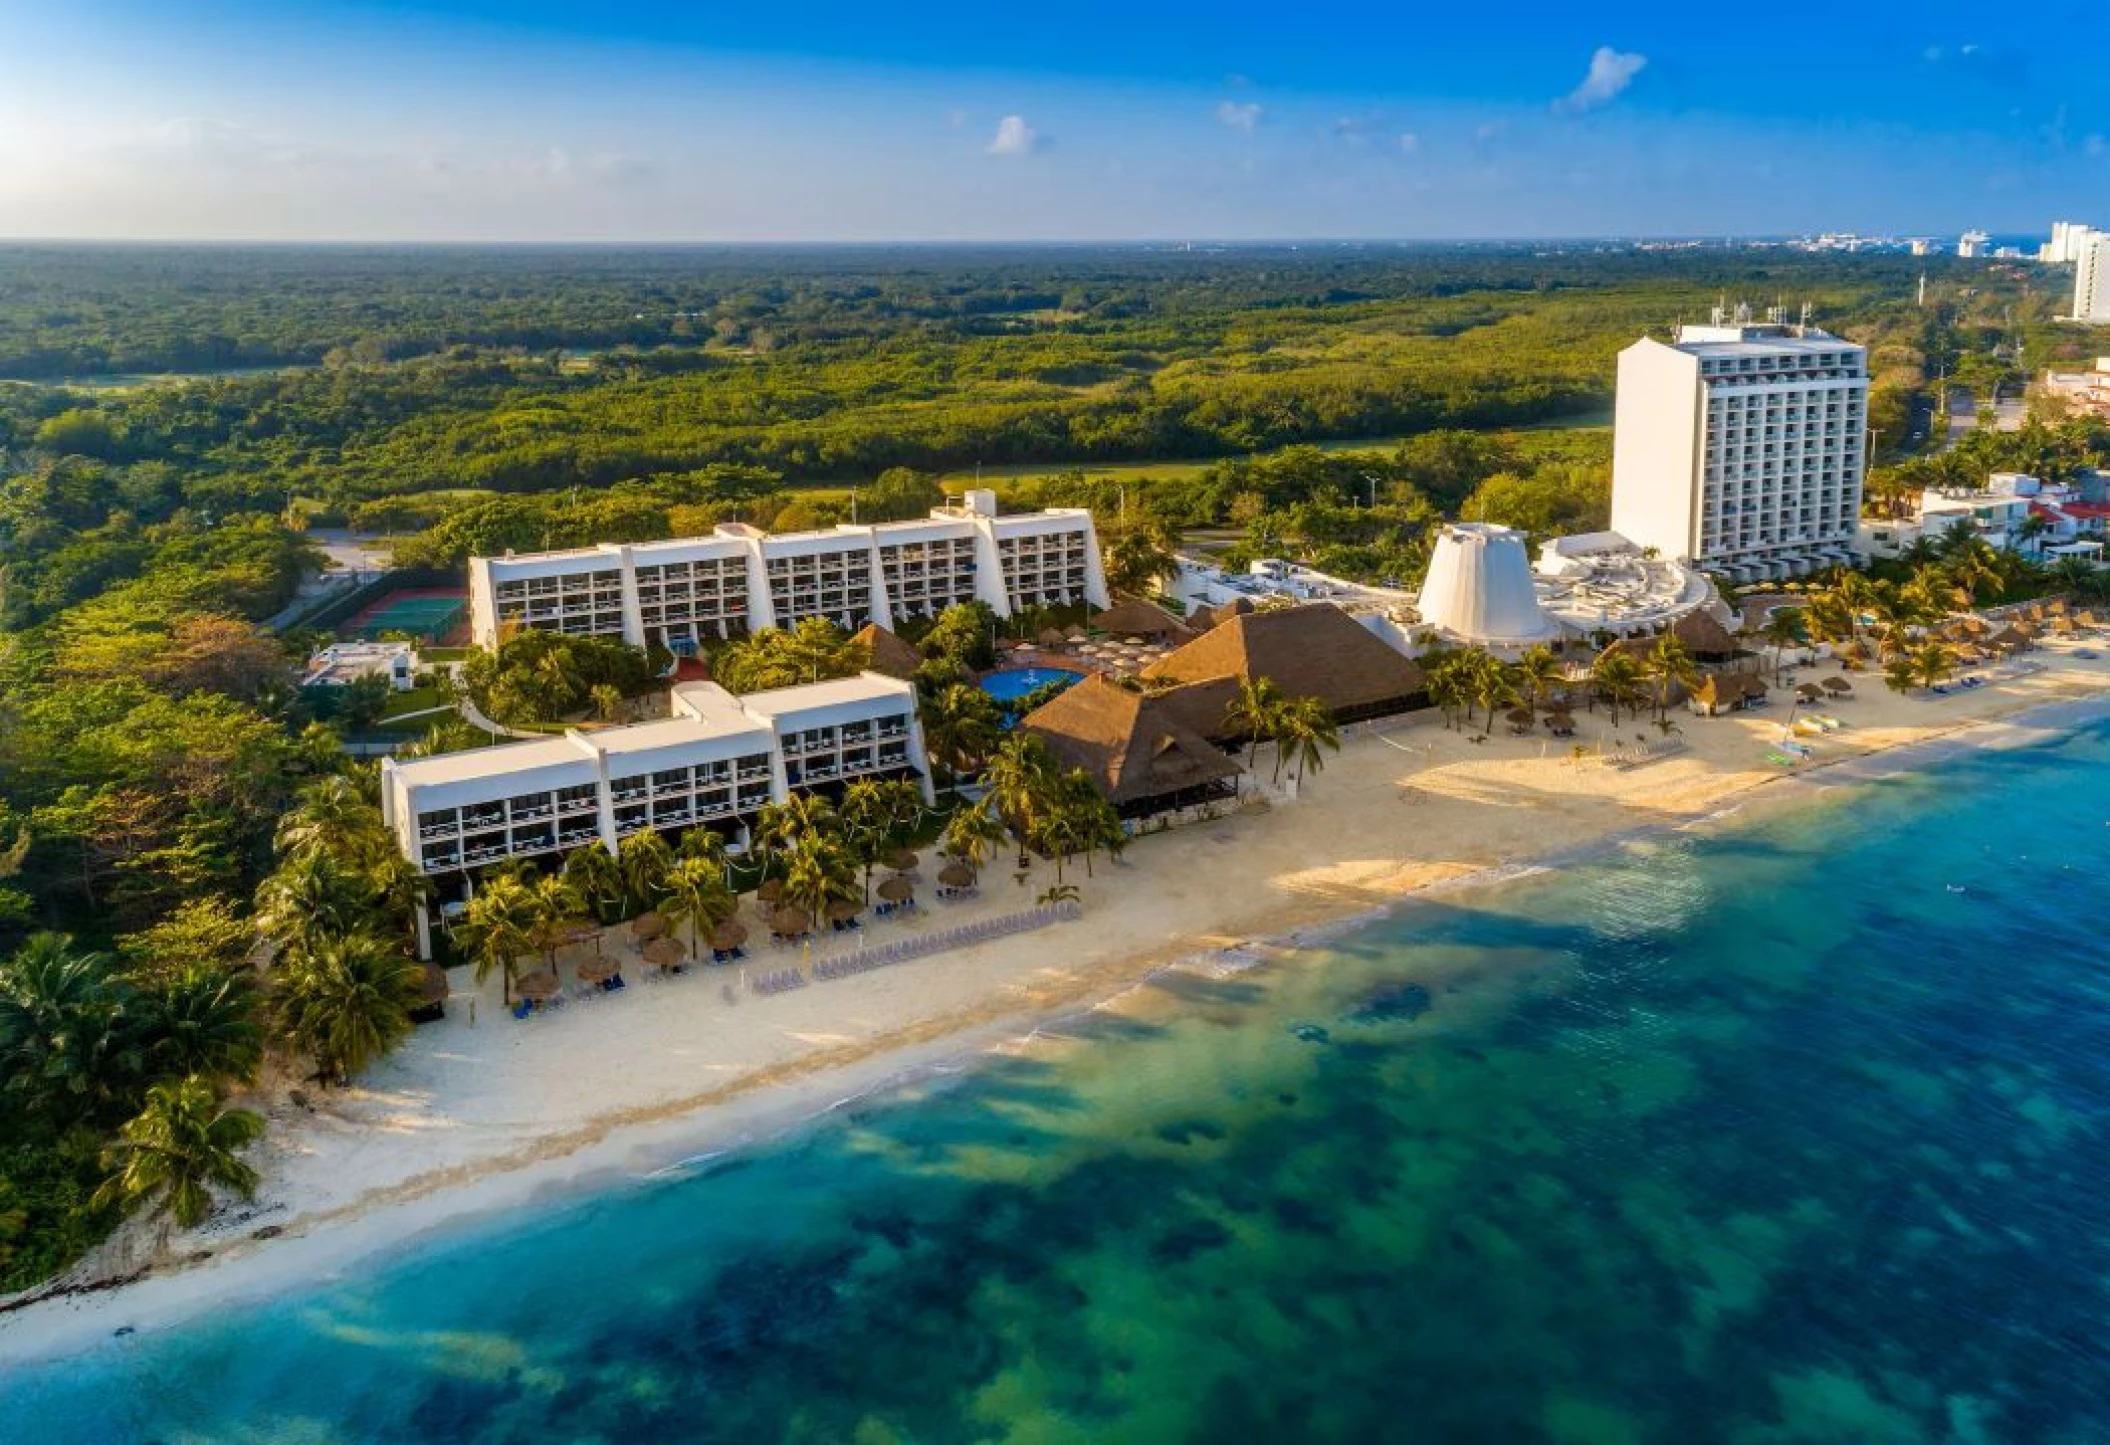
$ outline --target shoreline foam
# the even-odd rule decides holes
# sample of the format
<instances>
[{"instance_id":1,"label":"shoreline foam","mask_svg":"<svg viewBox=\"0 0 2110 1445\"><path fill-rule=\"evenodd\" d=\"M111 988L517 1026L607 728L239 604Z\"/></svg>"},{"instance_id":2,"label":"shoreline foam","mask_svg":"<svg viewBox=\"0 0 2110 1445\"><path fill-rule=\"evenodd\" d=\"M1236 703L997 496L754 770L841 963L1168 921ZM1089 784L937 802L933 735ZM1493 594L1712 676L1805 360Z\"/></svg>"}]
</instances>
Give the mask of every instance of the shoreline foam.
<instances>
[{"instance_id":1,"label":"shoreline foam","mask_svg":"<svg viewBox=\"0 0 2110 1445\"><path fill-rule=\"evenodd\" d=\"M1280 928L1194 947L1152 937L1086 976L1085 991L1045 1002L982 998L979 1017L940 1014L876 1034L850 1050L809 1052L738 1076L698 1095L625 1109L531 1137L525 1150L489 1155L363 1191L332 1207L287 1214L283 1235L223 1242L209 1261L158 1271L113 1288L50 1296L0 1317L0 1365L55 1359L113 1343L112 1330L166 1331L221 1305L275 1297L306 1284L338 1280L350 1266L410 1243L430 1244L531 1203L588 1195L688 1174L877 1098L972 1075L978 1058L1061 1038L1061 1022L1119 1008L1169 971L1198 970L1218 977L1289 959L1432 898L1527 880L1658 835L1724 826L1980 748L2028 745L2110 712L2110 672L2081 677L2089 690L2031 704L2026 697L1998 716L1965 718L1792 773L1723 778L1712 807L1621 827L1606 827L1528 859L1502 858L1423 880L1356 904L1337 899ZM1151 843L1189 843L1189 855L1206 846L1205 827ZM1309 813L1327 805L1309 800L1283 812ZM1809 787L1768 787L1791 780Z\"/></svg>"}]
</instances>

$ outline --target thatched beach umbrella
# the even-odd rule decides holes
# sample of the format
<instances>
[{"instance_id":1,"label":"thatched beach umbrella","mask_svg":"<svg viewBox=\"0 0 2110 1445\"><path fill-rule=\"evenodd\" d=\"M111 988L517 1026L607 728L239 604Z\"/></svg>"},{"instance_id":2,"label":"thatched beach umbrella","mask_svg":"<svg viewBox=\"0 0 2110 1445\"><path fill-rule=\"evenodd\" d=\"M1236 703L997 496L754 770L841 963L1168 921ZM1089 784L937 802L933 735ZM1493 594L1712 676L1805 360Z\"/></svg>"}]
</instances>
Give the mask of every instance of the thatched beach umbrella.
<instances>
[{"instance_id":1,"label":"thatched beach umbrella","mask_svg":"<svg viewBox=\"0 0 2110 1445\"><path fill-rule=\"evenodd\" d=\"M783 892L783 881L778 878L771 878L763 881L756 891L755 895L758 902L765 904L775 904L781 900Z\"/></svg>"},{"instance_id":2,"label":"thatched beach umbrella","mask_svg":"<svg viewBox=\"0 0 2110 1445\"><path fill-rule=\"evenodd\" d=\"M908 901L914 897L914 885L906 878L897 876L886 880L879 884L876 891L878 897L890 903L899 903Z\"/></svg>"},{"instance_id":3,"label":"thatched beach umbrella","mask_svg":"<svg viewBox=\"0 0 2110 1445\"><path fill-rule=\"evenodd\" d=\"M1513 723L1526 726L1531 725L1536 719L1536 714L1530 707L1520 706L1510 709L1505 715L1507 720Z\"/></svg>"},{"instance_id":4,"label":"thatched beach umbrella","mask_svg":"<svg viewBox=\"0 0 2110 1445\"><path fill-rule=\"evenodd\" d=\"M520 996L532 1002L541 1002L555 996L559 989L559 981L555 973L547 970L541 970L524 976L517 980L515 987Z\"/></svg>"},{"instance_id":5,"label":"thatched beach umbrella","mask_svg":"<svg viewBox=\"0 0 2110 1445\"><path fill-rule=\"evenodd\" d=\"M1822 680L1821 685L1825 691L1836 696L1850 695L1853 691L1851 683L1843 677L1836 675Z\"/></svg>"},{"instance_id":6,"label":"thatched beach umbrella","mask_svg":"<svg viewBox=\"0 0 2110 1445\"><path fill-rule=\"evenodd\" d=\"M426 961L421 966L421 1009L433 1010L442 1009L450 993L450 984L444 969L434 962Z\"/></svg>"},{"instance_id":7,"label":"thatched beach umbrella","mask_svg":"<svg viewBox=\"0 0 2110 1445\"><path fill-rule=\"evenodd\" d=\"M978 875L963 862L955 861L946 865L939 873L939 881L949 887L967 887L973 885Z\"/></svg>"},{"instance_id":8,"label":"thatched beach umbrella","mask_svg":"<svg viewBox=\"0 0 2110 1445\"><path fill-rule=\"evenodd\" d=\"M581 962L575 971L581 983L600 984L613 977L620 969L615 960L603 957Z\"/></svg>"},{"instance_id":9,"label":"thatched beach umbrella","mask_svg":"<svg viewBox=\"0 0 2110 1445\"><path fill-rule=\"evenodd\" d=\"M1823 689L1816 684L1810 683L1798 684L1796 691L1796 695L1799 701L1805 703L1821 701L1826 695Z\"/></svg>"},{"instance_id":10,"label":"thatched beach umbrella","mask_svg":"<svg viewBox=\"0 0 2110 1445\"><path fill-rule=\"evenodd\" d=\"M649 942L642 951L642 956L647 963L660 968L672 968L680 965L687 958L687 948L681 941L670 937L662 937Z\"/></svg>"},{"instance_id":11,"label":"thatched beach umbrella","mask_svg":"<svg viewBox=\"0 0 2110 1445\"><path fill-rule=\"evenodd\" d=\"M725 951L740 947L748 936L748 928L736 920L728 919L717 926L711 934L710 945L714 950Z\"/></svg>"},{"instance_id":12,"label":"thatched beach umbrella","mask_svg":"<svg viewBox=\"0 0 2110 1445\"><path fill-rule=\"evenodd\" d=\"M804 909L787 905L776 910L771 921L772 931L780 935L791 936L803 935L812 931L812 918Z\"/></svg>"},{"instance_id":13,"label":"thatched beach umbrella","mask_svg":"<svg viewBox=\"0 0 2110 1445\"><path fill-rule=\"evenodd\" d=\"M830 901L826 910L827 918L834 923L846 922L856 917L862 910L862 905L851 899L836 899Z\"/></svg>"},{"instance_id":14,"label":"thatched beach umbrella","mask_svg":"<svg viewBox=\"0 0 2110 1445\"><path fill-rule=\"evenodd\" d=\"M633 940L643 944L659 938L667 932L667 923L664 916L655 911L649 911L631 920L630 930Z\"/></svg>"},{"instance_id":15,"label":"thatched beach umbrella","mask_svg":"<svg viewBox=\"0 0 2110 1445\"><path fill-rule=\"evenodd\" d=\"M1040 644L1047 647L1059 647L1064 643L1065 637L1059 630L1052 628L1046 628L1039 633L1037 639Z\"/></svg>"},{"instance_id":16,"label":"thatched beach umbrella","mask_svg":"<svg viewBox=\"0 0 2110 1445\"><path fill-rule=\"evenodd\" d=\"M919 865L920 859L918 853L904 847L892 854L886 861L886 866L895 871L904 873L912 871Z\"/></svg>"}]
</instances>

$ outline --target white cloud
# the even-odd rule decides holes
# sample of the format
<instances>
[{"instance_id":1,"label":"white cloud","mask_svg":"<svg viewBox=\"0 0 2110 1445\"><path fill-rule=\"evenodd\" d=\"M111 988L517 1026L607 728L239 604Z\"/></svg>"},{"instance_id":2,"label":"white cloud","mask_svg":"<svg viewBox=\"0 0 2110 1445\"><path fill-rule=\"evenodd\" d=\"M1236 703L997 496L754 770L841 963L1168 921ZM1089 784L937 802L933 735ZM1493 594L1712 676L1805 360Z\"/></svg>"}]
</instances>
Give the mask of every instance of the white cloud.
<instances>
[{"instance_id":1,"label":"white cloud","mask_svg":"<svg viewBox=\"0 0 2110 1445\"><path fill-rule=\"evenodd\" d=\"M1227 100L1220 103L1216 111L1216 118L1225 126L1249 134L1253 132L1263 113L1263 107L1255 102L1237 103Z\"/></svg>"},{"instance_id":2,"label":"white cloud","mask_svg":"<svg viewBox=\"0 0 2110 1445\"><path fill-rule=\"evenodd\" d=\"M1403 132L1398 137L1398 146L1403 153L1412 154L1419 150L1419 138L1417 134L1412 132Z\"/></svg>"},{"instance_id":3,"label":"white cloud","mask_svg":"<svg viewBox=\"0 0 2110 1445\"><path fill-rule=\"evenodd\" d=\"M988 154L998 156L1024 156L1040 148L1043 143L1042 137L1020 115L1012 114L1002 118L992 140L986 148Z\"/></svg>"},{"instance_id":4,"label":"white cloud","mask_svg":"<svg viewBox=\"0 0 2110 1445\"><path fill-rule=\"evenodd\" d=\"M1618 51L1609 46L1600 46L1593 54L1585 77L1574 90L1554 103L1554 110L1569 113L1580 113L1606 105L1626 91L1634 79L1647 65L1647 57L1638 53Z\"/></svg>"}]
</instances>

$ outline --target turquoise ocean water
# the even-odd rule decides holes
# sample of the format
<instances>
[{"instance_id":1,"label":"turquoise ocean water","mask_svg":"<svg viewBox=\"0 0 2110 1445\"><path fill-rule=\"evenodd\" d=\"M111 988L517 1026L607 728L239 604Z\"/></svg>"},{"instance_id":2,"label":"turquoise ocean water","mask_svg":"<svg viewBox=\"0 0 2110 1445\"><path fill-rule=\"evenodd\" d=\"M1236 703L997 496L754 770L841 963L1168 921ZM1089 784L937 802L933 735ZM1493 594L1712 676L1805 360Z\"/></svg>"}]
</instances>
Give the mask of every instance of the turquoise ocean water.
<instances>
[{"instance_id":1,"label":"turquoise ocean water","mask_svg":"<svg viewBox=\"0 0 2110 1445\"><path fill-rule=\"evenodd\" d=\"M1086 1043L1050 1058L1000 1060L675 1176L459 1228L346 1281L0 1377L0 1435L27 1441L297 1442L1000 1441L1827 1442L2102 1442L2110 1432L2110 727L2091 723L2056 745L1967 754L1747 824L1631 844L1540 878L1426 900L1282 966L1165 980L1147 1016L1066 1025Z\"/></svg>"}]
</instances>

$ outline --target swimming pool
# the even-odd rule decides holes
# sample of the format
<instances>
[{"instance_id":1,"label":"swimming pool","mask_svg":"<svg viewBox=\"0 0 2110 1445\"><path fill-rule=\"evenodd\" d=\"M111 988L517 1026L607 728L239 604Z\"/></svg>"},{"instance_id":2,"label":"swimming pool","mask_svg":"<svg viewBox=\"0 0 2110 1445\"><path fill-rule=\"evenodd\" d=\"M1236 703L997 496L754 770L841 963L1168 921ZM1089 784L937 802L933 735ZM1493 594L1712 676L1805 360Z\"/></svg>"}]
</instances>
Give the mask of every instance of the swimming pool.
<instances>
[{"instance_id":1,"label":"swimming pool","mask_svg":"<svg viewBox=\"0 0 2110 1445\"><path fill-rule=\"evenodd\" d=\"M999 669L984 677L980 684L983 690L1001 703L1011 704L1038 689L1053 683L1074 684L1084 674L1066 669L1031 667Z\"/></svg>"}]
</instances>

